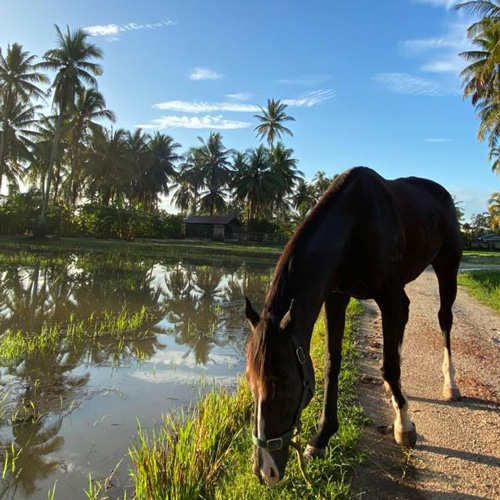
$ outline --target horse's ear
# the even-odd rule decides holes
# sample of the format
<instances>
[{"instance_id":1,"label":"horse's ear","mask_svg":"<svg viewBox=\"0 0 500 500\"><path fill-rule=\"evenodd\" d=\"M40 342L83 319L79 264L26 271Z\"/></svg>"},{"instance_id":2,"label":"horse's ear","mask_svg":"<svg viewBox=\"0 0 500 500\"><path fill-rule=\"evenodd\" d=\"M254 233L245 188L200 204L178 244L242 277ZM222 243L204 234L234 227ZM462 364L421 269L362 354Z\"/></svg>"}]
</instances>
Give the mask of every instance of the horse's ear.
<instances>
[{"instance_id":1,"label":"horse's ear","mask_svg":"<svg viewBox=\"0 0 500 500\"><path fill-rule=\"evenodd\" d=\"M260 320L260 316L253 308L251 303L249 299L245 295L245 314L247 319L254 328Z\"/></svg>"},{"instance_id":2,"label":"horse's ear","mask_svg":"<svg viewBox=\"0 0 500 500\"><path fill-rule=\"evenodd\" d=\"M294 314L295 310L294 303L294 299L292 299L289 309L285 315L283 317L280 323L280 328L281 330L285 330L294 320Z\"/></svg>"}]
</instances>

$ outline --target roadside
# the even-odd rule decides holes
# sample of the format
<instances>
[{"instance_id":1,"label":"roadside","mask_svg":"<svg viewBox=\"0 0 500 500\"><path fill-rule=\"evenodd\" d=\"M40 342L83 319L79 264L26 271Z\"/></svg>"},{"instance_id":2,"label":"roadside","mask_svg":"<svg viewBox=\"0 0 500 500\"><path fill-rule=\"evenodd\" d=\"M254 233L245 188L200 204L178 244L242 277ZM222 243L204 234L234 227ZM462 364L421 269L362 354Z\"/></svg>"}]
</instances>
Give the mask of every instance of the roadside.
<instances>
[{"instance_id":1,"label":"roadside","mask_svg":"<svg viewBox=\"0 0 500 500\"><path fill-rule=\"evenodd\" d=\"M397 500L500 499L500 491L500 314L481 304L460 288L454 308L455 319L452 334L452 350L457 373L457 381L464 400L453 403L442 400L442 381L441 370L443 347L437 319L439 304L437 282L433 271L426 271L419 279L407 286L407 292L411 301L409 322L406 331L403 353L402 383L410 402L410 416L416 425L418 436L417 447L412 451L399 448L394 444L391 431L386 427L394 418L394 413L381 383L379 365L382 353L382 340L380 314L372 300L365 303L367 311L363 316L360 344L362 383L358 386L361 403L374 424L366 430L362 442L362 448L373 450L366 466L359 468L354 483L354 490L368 500L386 499Z\"/></svg>"}]
</instances>

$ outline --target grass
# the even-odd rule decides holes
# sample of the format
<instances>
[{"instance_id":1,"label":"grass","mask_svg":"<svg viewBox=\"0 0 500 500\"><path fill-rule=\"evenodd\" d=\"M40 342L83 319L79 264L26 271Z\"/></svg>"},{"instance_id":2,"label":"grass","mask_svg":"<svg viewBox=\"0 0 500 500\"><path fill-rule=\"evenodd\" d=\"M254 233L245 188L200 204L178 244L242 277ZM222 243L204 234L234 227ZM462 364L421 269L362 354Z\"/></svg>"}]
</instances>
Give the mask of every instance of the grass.
<instances>
[{"instance_id":1,"label":"grass","mask_svg":"<svg viewBox=\"0 0 500 500\"><path fill-rule=\"evenodd\" d=\"M465 250L463 253L462 262L469 264L494 265L500 265L500 252L496 251L474 250Z\"/></svg>"},{"instance_id":2,"label":"grass","mask_svg":"<svg viewBox=\"0 0 500 500\"><path fill-rule=\"evenodd\" d=\"M467 292L484 304L495 309L500 311L500 271L486 270L479 270L459 274L458 279L458 283L466 288Z\"/></svg>"},{"instance_id":3,"label":"grass","mask_svg":"<svg viewBox=\"0 0 500 500\"><path fill-rule=\"evenodd\" d=\"M317 460L307 465L308 473L312 486L311 490L303 480L293 449L287 470L287 476L274 490L261 486L251 471L251 418L252 398L244 380L240 379L236 393L230 394L225 390L209 392L188 415L177 417L168 416L162 427L149 436L140 428L138 440L130 452L133 467L131 472L135 487L135 498L139 500L165 498L179 500L200 498L211 499L281 499L310 498L345 499L350 498L348 472L363 459L363 454L355 448L362 434L364 421L363 412L357 403L356 388L358 374L355 333L356 329L355 322L362 309L358 302L349 307L343 351L343 365L339 382L339 410L340 430L332 440L325 460ZM325 340L325 326L322 318L317 321L313 336L311 354L315 368L317 384L317 394L303 415L304 436L307 440L312 436L319 420L324 389L322 372Z\"/></svg>"},{"instance_id":4,"label":"grass","mask_svg":"<svg viewBox=\"0 0 500 500\"><path fill-rule=\"evenodd\" d=\"M250 245L227 242L221 243L206 241L166 240L164 242L141 240L130 242L118 240L107 240L88 238L67 238L53 239L49 238L39 241L17 236L2 236L0 240L0 249L7 250L39 252L62 251L74 251L79 252L89 250L89 251L131 253L153 254L159 256L181 251L193 255L205 253L209 250L219 255L248 256L257 255L261 256L276 257L281 253L282 246L274 246L254 244Z\"/></svg>"},{"instance_id":5,"label":"grass","mask_svg":"<svg viewBox=\"0 0 500 500\"><path fill-rule=\"evenodd\" d=\"M131 336L137 339L146 338L149 334L148 330L140 328L150 320L150 312L143 306L140 311L132 312L123 309L118 313L111 313L104 311L98 318L92 315L87 320L75 320L74 315L70 315L68 322L55 324L44 323L40 332L35 334L21 330L13 331L7 331L0 340L0 360L13 361L35 357L59 350L61 343L72 346L82 343L95 343L105 340L116 340L120 341Z\"/></svg>"}]
</instances>

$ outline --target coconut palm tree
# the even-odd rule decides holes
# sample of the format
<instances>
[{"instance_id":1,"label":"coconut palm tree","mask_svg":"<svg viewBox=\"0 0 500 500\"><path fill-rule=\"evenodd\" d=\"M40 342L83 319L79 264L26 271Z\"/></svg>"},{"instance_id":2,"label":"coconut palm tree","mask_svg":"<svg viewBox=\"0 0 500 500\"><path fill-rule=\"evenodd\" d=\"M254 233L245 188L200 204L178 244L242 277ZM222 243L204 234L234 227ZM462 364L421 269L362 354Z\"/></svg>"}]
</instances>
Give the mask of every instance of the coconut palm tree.
<instances>
[{"instance_id":1,"label":"coconut palm tree","mask_svg":"<svg viewBox=\"0 0 500 500\"><path fill-rule=\"evenodd\" d=\"M500 226L500 192L494 192L488 202L488 209L490 216L490 222L492 230L497 230Z\"/></svg>"},{"instance_id":2,"label":"coconut palm tree","mask_svg":"<svg viewBox=\"0 0 500 500\"><path fill-rule=\"evenodd\" d=\"M80 88L76 95L76 102L70 119L66 128L69 130L71 163L70 174L67 187L67 201L70 205L75 203L81 179L82 168L81 161L81 157L88 145L88 141L91 133L102 127L97 121L105 119L115 122L115 116L114 112L106 108L105 100L102 94L95 88Z\"/></svg>"},{"instance_id":3,"label":"coconut palm tree","mask_svg":"<svg viewBox=\"0 0 500 500\"><path fill-rule=\"evenodd\" d=\"M117 198L122 198L130 193L131 177L133 166L130 159L129 148L127 142L127 132L123 129L119 129L115 131L105 129L101 130L97 129L94 133L92 139L92 145L87 157L87 161L85 165L87 175L91 178L88 188L91 200L97 191L99 194L101 205L107 207L109 203Z\"/></svg>"},{"instance_id":4,"label":"coconut palm tree","mask_svg":"<svg viewBox=\"0 0 500 500\"><path fill-rule=\"evenodd\" d=\"M211 133L207 142L200 137L198 138L202 145L191 151L195 163L199 168L205 190L201 195L200 204L202 209L208 211L211 216L215 211L223 211L226 205L224 197L226 189L231 179L231 175L230 150L225 147L222 142L222 137L220 133Z\"/></svg>"},{"instance_id":5,"label":"coconut palm tree","mask_svg":"<svg viewBox=\"0 0 500 500\"><path fill-rule=\"evenodd\" d=\"M270 207L275 198L276 192L284 186L280 184L279 176L271 170L269 150L262 145L244 154L238 153L234 159L234 166L235 170L234 177L232 184L236 201L243 203L247 206L248 214L248 220L252 220L261 215L263 211L266 207Z\"/></svg>"},{"instance_id":6,"label":"coconut palm tree","mask_svg":"<svg viewBox=\"0 0 500 500\"><path fill-rule=\"evenodd\" d=\"M315 203L314 188L308 183L303 180L300 180L296 188L296 191L292 198L294 208L298 211L301 218L305 217L308 211L313 207Z\"/></svg>"},{"instance_id":7,"label":"coconut palm tree","mask_svg":"<svg viewBox=\"0 0 500 500\"><path fill-rule=\"evenodd\" d=\"M2 117L3 129L0 133L0 140L4 147L2 160L3 164L0 176L0 182L3 174L7 177L9 184L16 185L19 180L24 175L23 164L32 160L33 156L32 150L33 146L33 140L37 135L35 128L38 114L41 108L39 105L33 105L30 101L12 100L10 106L4 110L5 115Z\"/></svg>"},{"instance_id":8,"label":"coconut palm tree","mask_svg":"<svg viewBox=\"0 0 500 500\"><path fill-rule=\"evenodd\" d=\"M172 136L156 132L149 142L149 160L137 181L136 187L139 200L144 202L146 208L150 211L158 208L158 196L161 194L168 195L169 191L169 184L170 180L176 177L177 173L175 165L182 157L175 151L182 146L173 140Z\"/></svg>"},{"instance_id":9,"label":"coconut palm tree","mask_svg":"<svg viewBox=\"0 0 500 500\"><path fill-rule=\"evenodd\" d=\"M2 121L2 135L0 139L0 188L4 172L6 156L6 139L8 135L8 117L12 110L13 106L19 103L27 104L32 98L43 98L45 94L38 86L40 84L48 83L47 77L38 71L40 64L34 62L37 57L23 50L23 46L16 43L12 45L8 45L4 56L0 47L0 97Z\"/></svg>"},{"instance_id":10,"label":"coconut palm tree","mask_svg":"<svg viewBox=\"0 0 500 500\"><path fill-rule=\"evenodd\" d=\"M64 116L72 113L75 107L75 99L78 93L88 84L97 89L97 81L95 77L102 74L101 66L91 61L94 59L102 59L103 55L101 49L87 40L89 34L80 28L71 32L68 26L65 34L55 25L57 47L46 52L44 56L44 62L40 63L40 67L57 72L51 87L54 91L53 100L53 106L57 111L57 120L51 156L48 168L44 199L38 232L40 236L44 235L49 196L53 175L54 164L56 159Z\"/></svg>"},{"instance_id":11,"label":"coconut palm tree","mask_svg":"<svg viewBox=\"0 0 500 500\"><path fill-rule=\"evenodd\" d=\"M296 119L286 114L287 105L282 103L280 100L268 99L267 106L267 110L259 106L262 112L262 115L254 115L254 117L261 122L254 130L261 141L265 136L270 149L271 151L273 149L274 141L276 137L280 139L284 133L293 136L293 132L284 125L285 122L294 121Z\"/></svg>"}]
</instances>

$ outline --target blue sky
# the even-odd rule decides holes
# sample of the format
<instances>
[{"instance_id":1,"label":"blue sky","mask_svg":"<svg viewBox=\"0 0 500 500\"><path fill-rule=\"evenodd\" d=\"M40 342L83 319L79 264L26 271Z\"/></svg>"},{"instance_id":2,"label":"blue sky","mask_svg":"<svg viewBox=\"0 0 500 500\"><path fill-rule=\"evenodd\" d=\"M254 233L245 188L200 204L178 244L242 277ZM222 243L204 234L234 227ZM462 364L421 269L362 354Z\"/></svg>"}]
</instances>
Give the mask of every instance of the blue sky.
<instances>
[{"instance_id":1,"label":"blue sky","mask_svg":"<svg viewBox=\"0 0 500 500\"><path fill-rule=\"evenodd\" d=\"M0 21L0 48L17 41L39 56L54 45L54 25L86 28L105 53L100 88L118 118L117 127L132 128L139 126L168 133L186 148L196 144L198 136L207 137L210 131L221 131L226 147L244 149L258 145L253 129L256 104L264 105L269 97L286 100L297 123L290 124L295 136L284 141L293 149L307 178L311 178L318 169L333 175L355 165L367 165L388 178L412 175L430 178L443 184L461 200L468 215L484 211L490 193L499 189L499 179L491 173L486 145L476 142L477 124L471 103L462 99L459 72L464 65L457 54L469 47L464 33L471 19L453 9L454 0L360 0L356 2L341 0L255 0L248 2L221 0L99 0L73 1L3 0Z\"/></svg>"}]
</instances>

